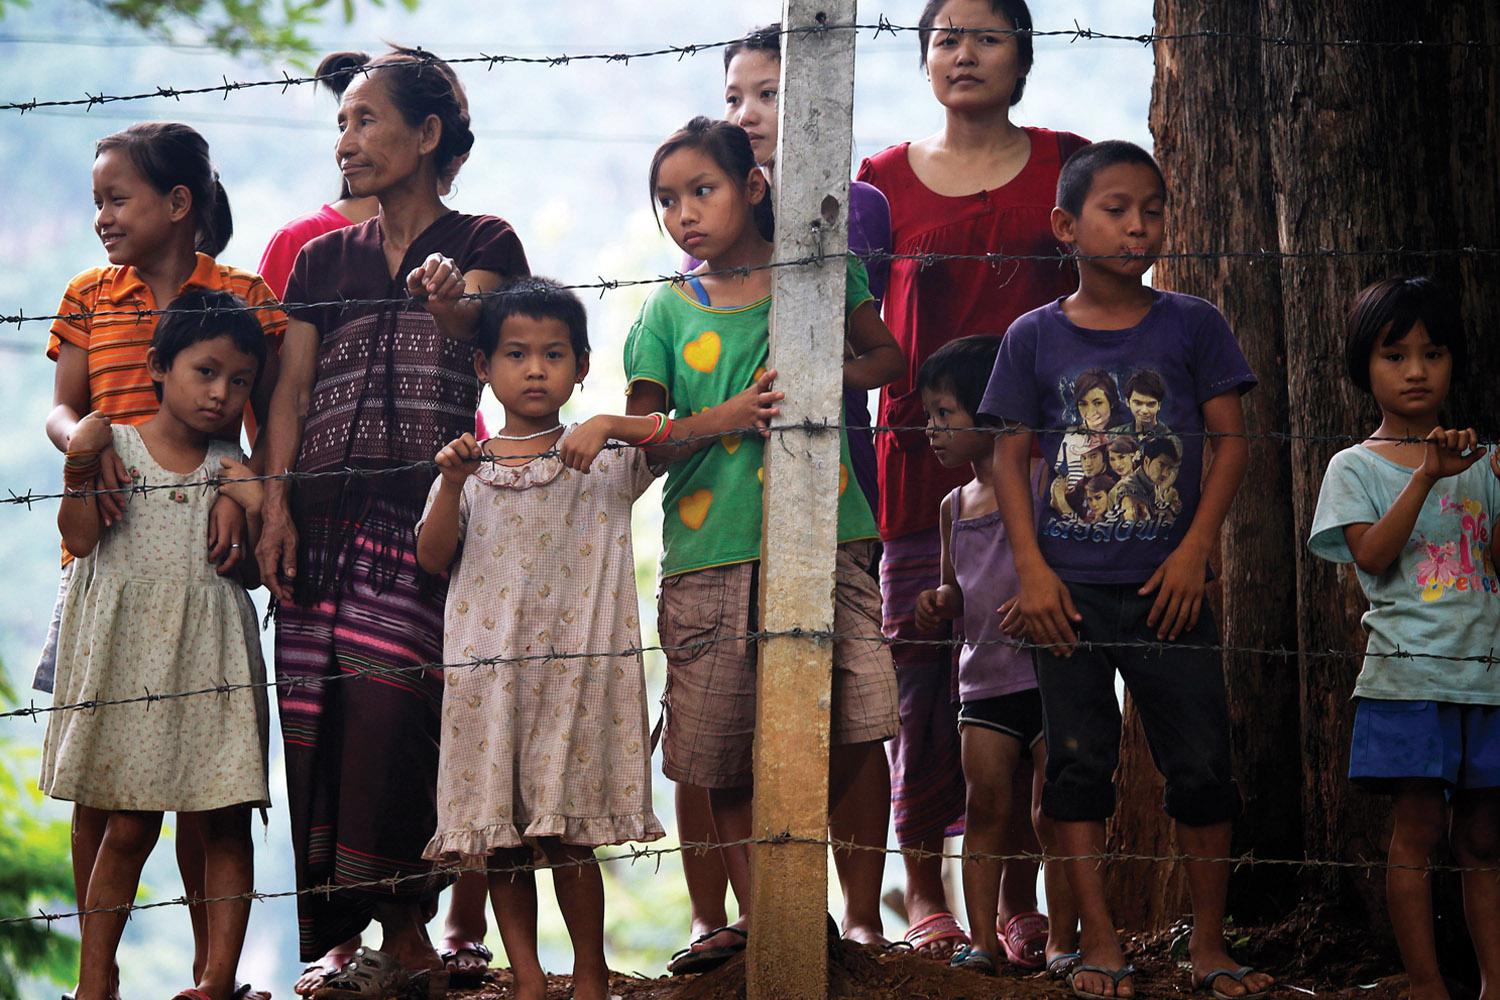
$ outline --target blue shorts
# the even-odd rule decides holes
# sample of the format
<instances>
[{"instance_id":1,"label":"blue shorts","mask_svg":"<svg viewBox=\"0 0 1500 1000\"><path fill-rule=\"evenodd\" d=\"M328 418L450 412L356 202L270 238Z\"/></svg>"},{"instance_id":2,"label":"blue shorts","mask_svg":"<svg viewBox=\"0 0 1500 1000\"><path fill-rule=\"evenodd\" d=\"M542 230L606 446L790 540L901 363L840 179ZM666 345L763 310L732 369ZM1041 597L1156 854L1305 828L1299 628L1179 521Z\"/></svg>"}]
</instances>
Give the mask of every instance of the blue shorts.
<instances>
[{"instance_id":1,"label":"blue shorts","mask_svg":"<svg viewBox=\"0 0 1500 1000\"><path fill-rule=\"evenodd\" d=\"M1349 779L1372 791L1392 792L1397 781L1416 779L1441 780L1451 791L1500 787L1500 707L1424 700L1394 700L1359 698L1357 706L1352 740Z\"/></svg>"}]
</instances>

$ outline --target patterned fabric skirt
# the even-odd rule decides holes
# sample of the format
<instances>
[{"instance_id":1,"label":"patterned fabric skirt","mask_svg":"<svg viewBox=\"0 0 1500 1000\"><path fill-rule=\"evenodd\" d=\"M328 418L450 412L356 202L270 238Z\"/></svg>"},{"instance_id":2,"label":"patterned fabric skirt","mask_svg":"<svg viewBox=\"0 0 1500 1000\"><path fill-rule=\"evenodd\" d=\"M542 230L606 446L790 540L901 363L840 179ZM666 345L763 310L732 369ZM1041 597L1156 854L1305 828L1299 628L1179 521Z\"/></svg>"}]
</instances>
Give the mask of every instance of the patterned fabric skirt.
<instances>
[{"instance_id":1,"label":"patterned fabric skirt","mask_svg":"<svg viewBox=\"0 0 1500 1000\"><path fill-rule=\"evenodd\" d=\"M909 846L943 836L958 836L964 831L965 787L962 771L958 725L957 662L954 646L909 643L900 640L944 638L948 635L918 633L914 620L917 597L922 590L937 587L941 581L939 529L929 529L885 541L880 570L884 635L891 640L900 702L900 731L885 745L890 762L893 823L898 844Z\"/></svg>"},{"instance_id":2,"label":"patterned fabric skirt","mask_svg":"<svg viewBox=\"0 0 1500 1000\"><path fill-rule=\"evenodd\" d=\"M300 681L278 689L298 890L393 879L394 885L298 895L300 957L309 962L366 929L380 901L414 901L430 911L442 886L421 854L435 828L442 671L412 669L441 661L444 588L420 587L413 550L390 551L391 526L365 521L350 550L355 563L336 596L309 607L282 604L277 611L276 672L279 682ZM397 562L395 580L378 591L370 582L378 545L382 570Z\"/></svg>"}]
</instances>

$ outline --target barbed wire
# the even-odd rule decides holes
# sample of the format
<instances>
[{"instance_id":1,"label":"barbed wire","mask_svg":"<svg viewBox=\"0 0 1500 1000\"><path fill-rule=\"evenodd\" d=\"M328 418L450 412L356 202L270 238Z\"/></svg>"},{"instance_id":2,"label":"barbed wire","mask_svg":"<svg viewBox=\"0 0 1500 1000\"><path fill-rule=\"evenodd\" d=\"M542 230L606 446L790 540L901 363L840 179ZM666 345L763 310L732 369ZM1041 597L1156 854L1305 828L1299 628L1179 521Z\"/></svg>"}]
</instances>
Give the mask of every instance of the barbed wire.
<instances>
[{"instance_id":1,"label":"barbed wire","mask_svg":"<svg viewBox=\"0 0 1500 1000\"><path fill-rule=\"evenodd\" d=\"M85 711L139 704L150 705L168 701L207 696L226 697L238 691L273 689L293 691L356 678L376 678L527 664L640 656L650 652L697 652L725 643L760 643L781 639L797 639L825 644L837 642L860 642L870 645L948 647L1001 647L1023 652L1069 648L1077 650L1127 650L1157 653L1189 651L1226 653L1285 659L1304 657L1312 660L1381 658L1483 664L1488 668L1500 663L1500 656L1492 649L1488 653L1464 655L1397 648L1387 652L1364 650L1311 650L1158 640L1090 640L1082 637L1070 643L1036 643L1023 639L967 639L960 637L899 638L855 632L794 628L779 630L758 630L716 636L673 645L639 644L610 650L579 652L555 650L517 655L477 656L458 661L395 665L372 664L340 668L338 673L321 676L294 676L271 678L263 681L221 682L196 689L170 692L151 692L114 698L89 698L82 701L39 706L34 703L0 713L0 719L35 718L60 712Z\"/></svg>"},{"instance_id":2,"label":"barbed wire","mask_svg":"<svg viewBox=\"0 0 1500 1000\"><path fill-rule=\"evenodd\" d=\"M256 474L233 478L209 475L201 479L154 482L144 479L114 488L97 487L48 492L6 490L0 506L23 506L29 509L36 503L69 498L86 499L109 495L126 496L169 490L211 490L228 484L250 482L289 482L334 479L374 479L398 477L419 471L437 471L438 465L431 458L379 468L339 468L312 472L298 471ZM927 425L849 424L841 421L808 419L797 422L760 426L754 425L674 438L651 448L680 448L736 436L752 438L772 434L868 433L873 435L928 431ZM1333 444L1385 443L1394 444L1427 444L1425 437L1409 436L1318 433L1287 431L1229 431L1172 429L1163 436L1210 441L1228 438L1279 443L1303 442ZM1072 425L1034 428L1017 424L941 429L941 433L981 435L995 437L1084 433L1092 437L1140 439L1151 435L1129 428L1094 430ZM500 456L485 454L467 461L483 464L502 464L560 457L561 449L556 446L532 453ZM601 448L607 451L636 450L640 446L611 440ZM1478 440L1479 448L1500 447L1500 441Z\"/></svg>"},{"instance_id":3,"label":"barbed wire","mask_svg":"<svg viewBox=\"0 0 1500 1000\"><path fill-rule=\"evenodd\" d=\"M822 24L782 27L780 35L817 34L833 31L871 31L874 37L914 32L968 33L1028 35L1034 38L1060 38L1072 43L1083 41L1121 41L1147 46L1165 42L1204 41L1239 42L1277 47L1356 48L1423 51L1478 50L1500 47L1497 43L1482 39L1419 39L1300 38L1295 36L1203 29L1189 31L1125 33L1100 31L1075 23L1070 29L969 29L936 25L924 27L894 23L881 13L876 23ZM0 111L28 112L44 108L81 107L86 111L102 105L156 99L180 100L184 97L214 94L225 100L234 92L275 87L284 94L288 89L345 76L349 71L295 76L284 70L279 78L232 81L224 74L219 83L192 87L161 85L150 90L127 94L87 93L82 98L36 99L0 103ZM625 51L529 55L510 53L460 55L443 60L450 65L481 65L488 71L508 65L560 67L581 63L625 64L670 56L679 60L705 52L720 50L742 40L743 35L726 39ZM355 72L370 72L374 68L360 68Z\"/></svg>"},{"instance_id":4,"label":"barbed wire","mask_svg":"<svg viewBox=\"0 0 1500 1000\"><path fill-rule=\"evenodd\" d=\"M723 842L687 841L671 847L628 847L613 854L555 861L541 860L507 864L479 864L462 861L436 864L428 870L376 879L334 883L270 892L255 891L208 897L183 896L151 902L125 904L0 917L0 926L41 922L50 923L100 913L132 913L168 907L239 901L257 902L314 895L327 896L341 892L394 893L405 887L423 888L462 874L516 875L602 865L618 862L660 861L665 857L690 851L704 852L741 847L815 846L851 853L856 851L917 858L968 861L1054 863L1081 861L1168 864L1224 864L1237 870L1247 867L1282 867L1373 872L1395 870L1446 873L1500 872L1500 865L1409 864L1372 859L1265 858L1251 851L1235 855L1207 856L1183 853L1163 854L1122 851L1102 851L1084 854L1053 854L1045 851L1000 853L931 850L919 847L867 845L837 838L799 836L786 832L770 836L745 838Z\"/></svg>"},{"instance_id":5,"label":"barbed wire","mask_svg":"<svg viewBox=\"0 0 1500 1000\"><path fill-rule=\"evenodd\" d=\"M169 313L219 315L273 311L288 312L330 308L342 309L395 307L409 309L422 305L423 299L409 296L400 298L346 298L311 301L270 301L237 307L201 307L194 309L152 308L118 308L27 314L23 308L0 316L0 326L15 325L19 331L23 323L63 321L77 323L85 319L127 317L142 321ZM1467 245L1448 248L1317 248L1302 250L1241 249L1163 252L1150 259L1153 264L1173 261L1234 259L1251 261L1316 260L1391 258L1500 257L1500 248ZM1039 263L1072 264L1088 260L1141 260L1132 254L1082 254L1063 252L1047 254L1019 254L1000 251L980 253L901 253L872 250L855 254L863 261L913 263L923 270L944 262L974 262L996 267L1010 263ZM755 272L819 265L832 260L845 260L851 251L836 253L808 254L780 261L695 272L696 277L746 277ZM603 278L559 285L565 290L605 292L621 289L684 282L688 276L681 272L638 278ZM461 294L457 299L483 301L517 293L514 289L503 288Z\"/></svg>"}]
</instances>

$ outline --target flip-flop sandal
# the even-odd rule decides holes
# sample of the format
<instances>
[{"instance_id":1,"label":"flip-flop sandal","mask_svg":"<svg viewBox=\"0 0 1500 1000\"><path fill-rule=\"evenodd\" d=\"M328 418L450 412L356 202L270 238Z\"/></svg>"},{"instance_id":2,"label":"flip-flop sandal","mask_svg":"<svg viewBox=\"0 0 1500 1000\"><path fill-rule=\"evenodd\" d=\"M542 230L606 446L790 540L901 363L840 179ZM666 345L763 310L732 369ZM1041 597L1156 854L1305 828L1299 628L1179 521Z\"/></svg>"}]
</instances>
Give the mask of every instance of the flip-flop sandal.
<instances>
[{"instance_id":1,"label":"flip-flop sandal","mask_svg":"<svg viewBox=\"0 0 1500 1000\"><path fill-rule=\"evenodd\" d=\"M1008 961L1019 968L1029 971L1041 970L1046 963L1045 954L1046 943L1050 930L1050 922L1046 916L1036 911L1017 913L996 930Z\"/></svg>"},{"instance_id":2,"label":"flip-flop sandal","mask_svg":"<svg viewBox=\"0 0 1500 1000\"><path fill-rule=\"evenodd\" d=\"M269 997L270 993L259 992L255 991L252 985L247 983L243 983L238 985L232 995L232 1000L246 1000L253 996L264 996Z\"/></svg>"},{"instance_id":3,"label":"flip-flop sandal","mask_svg":"<svg viewBox=\"0 0 1500 1000\"><path fill-rule=\"evenodd\" d=\"M332 968L320 960L306 964L299 974L298 981L313 973L317 973L319 978L318 983L305 991L294 990L295 995L303 997L311 997L313 993L327 983L329 979L337 975L342 971L344 962Z\"/></svg>"},{"instance_id":4,"label":"flip-flop sandal","mask_svg":"<svg viewBox=\"0 0 1500 1000\"><path fill-rule=\"evenodd\" d=\"M731 958L745 950L748 939L748 933L739 927L725 926L707 932L694 939L693 944L699 944L725 932L740 936L734 944L694 951L691 947L674 953L667 966L669 974L674 976L700 973L710 971L724 964Z\"/></svg>"},{"instance_id":5,"label":"flip-flop sandal","mask_svg":"<svg viewBox=\"0 0 1500 1000\"><path fill-rule=\"evenodd\" d=\"M1212 984L1221 977L1228 977L1243 985L1243 980L1249 975L1254 974L1257 970L1249 966L1241 966L1236 969L1222 968L1211 971L1200 980L1193 980L1194 989L1200 991L1209 991L1218 1000L1259 1000L1269 995L1269 988L1256 992L1246 992L1238 994L1225 993Z\"/></svg>"},{"instance_id":6,"label":"flip-flop sandal","mask_svg":"<svg viewBox=\"0 0 1500 1000\"><path fill-rule=\"evenodd\" d=\"M952 913L947 911L939 911L910 926L903 939L915 950L919 952L931 945L950 940L958 942L955 948L971 943L969 937L963 930ZM929 953L926 955L938 961L947 960Z\"/></svg>"},{"instance_id":7,"label":"flip-flop sandal","mask_svg":"<svg viewBox=\"0 0 1500 1000\"><path fill-rule=\"evenodd\" d=\"M412 978L392 955L362 946L341 970L326 978L323 984L311 993L312 1000L388 1000L407 996L411 993Z\"/></svg>"},{"instance_id":8,"label":"flip-flop sandal","mask_svg":"<svg viewBox=\"0 0 1500 1000\"><path fill-rule=\"evenodd\" d=\"M450 973L449 983L452 988L468 989L480 987L493 980L494 976L488 965L493 961L493 952L481 941L466 941L461 947L454 949L444 948L437 951L438 956ZM471 956L485 963L482 967L476 966L457 967L455 964L461 957Z\"/></svg>"},{"instance_id":9,"label":"flip-flop sandal","mask_svg":"<svg viewBox=\"0 0 1500 1000\"><path fill-rule=\"evenodd\" d=\"M1083 959L1081 952L1075 951L1060 954L1048 961L1046 967L1047 974L1054 979L1064 979L1072 967Z\"/></svg>"},{"instance_id":10,"label":"flip-flop sandal","mask_svg":"<svg viewBox=\"0 0 1500 1000\"><path fill-rule=\"evenodd\" d=\"M997 976L997 968L993 957L983 950L975 948L971 945L963 945L956 949L949 962L950 967L965 969L992 977Z\"/></svg>"},{"instance_id":11,"label":"flip-flop sandal","mask_svg":"<svg viewBox=\"0 0 1500 1000\"><path fill-rule=\"evenodd\" d=\"M1074 995L1082 1000L1124 1000L1117 996L1119 986L1122 980L1133 977L1136 972L1135 966L1129 963L1118 969L1109 969L1104 967L1084 964L1080 961L1069 969L1066 975L1067 982ZM1112 981L1116 994L1102 994L1080 989L1075 982L1077 975L1091 973L1105 976Z\"/></svg>"}]
</instances>

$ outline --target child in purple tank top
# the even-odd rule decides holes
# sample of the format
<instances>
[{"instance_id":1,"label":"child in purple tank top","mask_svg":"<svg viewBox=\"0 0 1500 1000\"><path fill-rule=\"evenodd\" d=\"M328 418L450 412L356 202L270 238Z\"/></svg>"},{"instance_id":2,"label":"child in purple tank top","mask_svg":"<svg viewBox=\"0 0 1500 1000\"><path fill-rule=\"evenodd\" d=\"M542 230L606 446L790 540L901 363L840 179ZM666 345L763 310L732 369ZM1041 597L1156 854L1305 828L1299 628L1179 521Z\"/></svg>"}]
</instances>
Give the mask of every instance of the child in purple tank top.
<instances>
[{"instance_id":1,"label":"child in purple tank top","mask_svg":"<svg viewBox=\"0 0 1500 1000\"><path fill-rule=\"evenodd\" d=\"M1010 544L989 482L994 437L977 426L975 414L1000 345L999 336L972 336L952 341L931 355L919 371L918 385L927 414L927 438L937 458L946 469L972 465L974 479L949 493L940 506L942 585L919 594L916 607L917 628L932 632L945 620L958 621L964 641L959 657L961 759L966 786L966 823L963 885L972 942L955 951L951 964L994 975L1001 948L1010 963L1029 971L1076 958L1076 915L1061 869L1048 865L1045 883L1051 920L1037 912L1035 890L1036 862L982 860L971 856L1034 852L1051 831L1030 821L1039 806L1046 755L1041 702L1030 652L1003 634L998 609L1018 593L1018 580ZM1031 807L1011 795L1017 778L1029 772L1033 790Z\"/></svg>"}]
</instances>

